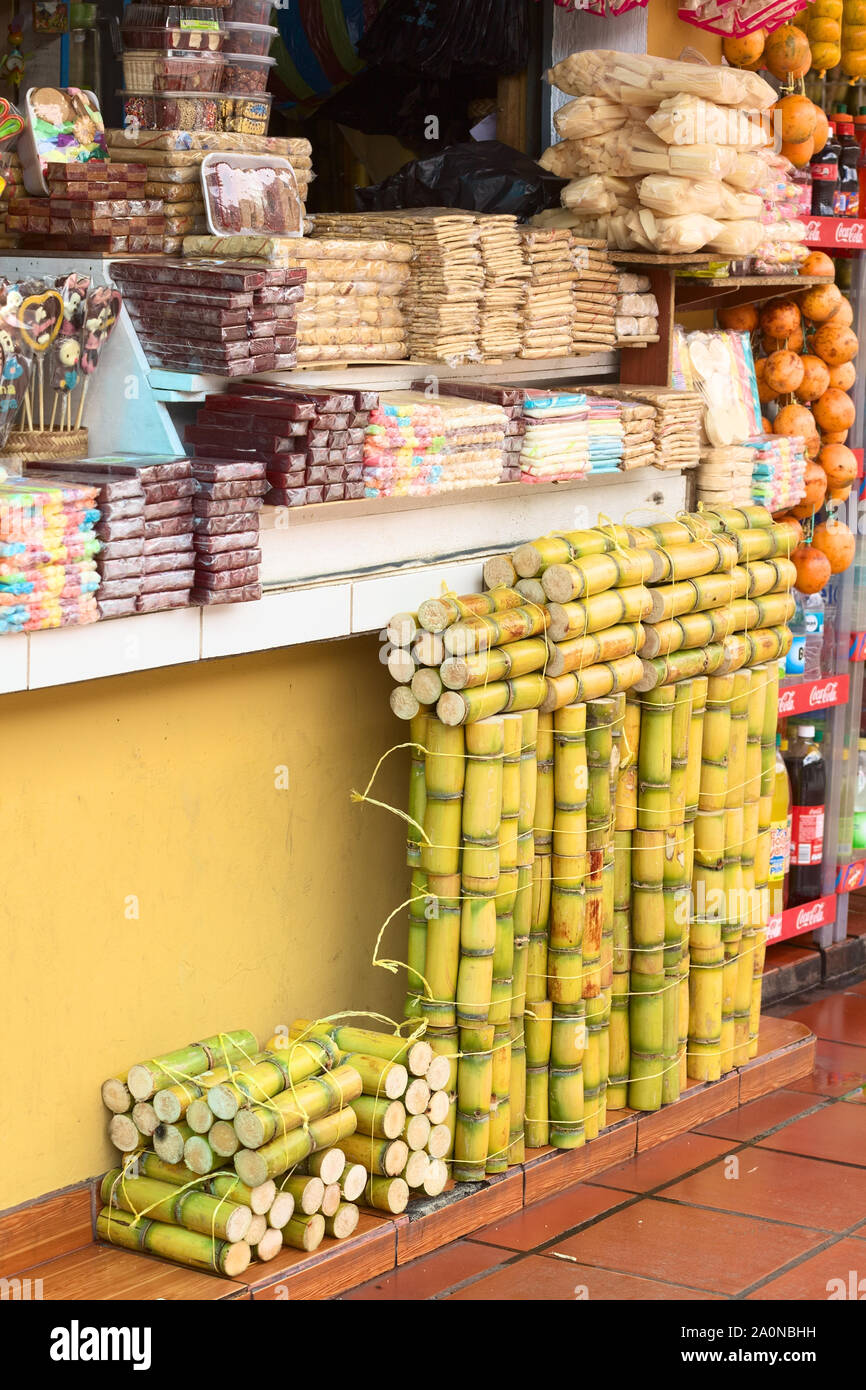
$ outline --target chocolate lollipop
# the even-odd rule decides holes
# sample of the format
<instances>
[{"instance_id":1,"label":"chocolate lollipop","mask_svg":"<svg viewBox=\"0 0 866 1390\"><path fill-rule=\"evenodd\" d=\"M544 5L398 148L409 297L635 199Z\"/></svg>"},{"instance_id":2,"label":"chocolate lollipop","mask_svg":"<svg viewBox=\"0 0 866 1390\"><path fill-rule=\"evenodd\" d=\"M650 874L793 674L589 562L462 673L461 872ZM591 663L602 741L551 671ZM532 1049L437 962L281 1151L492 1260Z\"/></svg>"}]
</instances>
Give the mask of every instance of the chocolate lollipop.
<instances>
[{"instance_id":1,"label":"chocolate lollipop","mask_svg":"<svg viewBox=\"0 0 866 1390\"><path fill-rule=\"evenodd\" d=\"M50 428L53 429L58 400L61 400L61 428L71 428L71 392L76 389L80 378L79 365L81 353L81 340L86 318L87 298L91 283L90 277L74 273L58 278L54 286L60 292L63 304L63 316L59 333L51 349L52 375L52 387L55 392Z\"/></svg>"},{"instance_id":2,"label":"chocolate lollipop","mask_svg":"<svg viewBox=\"0 0 866 1390\"><path fill-rule=\"evenodd\" d=\"M46 354L57 336L63 319L63 302L60 293L52 287L45 288L44 282L37 282L38 288L23 299L19 311L22 338L35 354L39 385L39 408L40 430L44 430L44 364ZM31 288L25 283L22 288Z\"/></svg>"},{"instance_id":3,"label":"chocolate lollipop","mask_svg":"<svg viewBox=\"0 0 866 1390\"><path fill-rule=\"evenodd\" d=\"M96 287L90 291L87 299L80 365L80 371L84 379L76 420L75 429L80 428L83 411L90 378L96 369L102 349L110 336L118 319L122 305L122 296L118 290L107 287Z\"/></svg>"},{"instance_id":4,"label":"chocolate lollipop","mask_svg":"<svg viewBox=\"0 0 866 1390\"><path fill-rule=\"evenodd\" d=\"M0 381L0 442L5 444L18 411L22 403L29 412L28 388L31 376L32 357L22 336L19 314L22 297L13 286L3 286L0 304L0 352L3 360ZM32 429L32 415L29 423Z\"/></svg>"}]
</instances>

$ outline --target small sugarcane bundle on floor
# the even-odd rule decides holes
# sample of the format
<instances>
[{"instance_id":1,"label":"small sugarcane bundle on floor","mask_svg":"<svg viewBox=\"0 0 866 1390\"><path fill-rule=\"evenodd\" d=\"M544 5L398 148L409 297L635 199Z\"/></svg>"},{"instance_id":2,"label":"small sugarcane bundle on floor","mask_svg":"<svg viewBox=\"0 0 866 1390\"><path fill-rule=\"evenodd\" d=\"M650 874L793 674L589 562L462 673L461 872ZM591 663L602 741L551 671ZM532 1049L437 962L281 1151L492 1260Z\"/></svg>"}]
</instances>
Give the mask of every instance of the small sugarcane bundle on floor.
<instances>
[{"instance_id":1,"label":"small sugarcane bundle on floor","mask_svg":"<svg viewBox=\"0 0 866 1390\"><path fill-rule=\"evenodd\" d=\"M265 1103L318 1073L334 1068L339 1058L338 1046L327 1037L321 1036L314 1038L289 1038L287 1048L279 1052L264 1054L262 1060L247 1068L239 1068L229 1080L216 1083L207 1091L206 1103L214 1119L226 1122L233 1121L241 1108Z\"/></svg>"},{"instance_id":2,"label":"small sugarcane bundle on floor","mask_svg":"<svg viewBox=\"0 0 866 1390\"><path fill-rule=\"evenodd\" d=\"M229 1278L237 1277L248 1268L251 1260L251 1249L246 1241L229 1242L179 1226L141 1216L106 1205L99 1213L96 1220L96 1234L102 1241L131 1251L152 1254L209 1274L221 1274Z\"/></svg>"},{"instance_id":3,"label":"small sugarcane bundle on floor","mask_svg":"<svg viewBox=\"0 0 866 1390\"><path fill-rule=\"evenodd\" d=\"M126 1083L133 1100L148 1101L157 1091L197 1076L218 1066L229 1067L232 1063L249 1061L258 1051L257 1041L251 1032L243 1029L215 1035L171 1053L133 1065L129 1070Z\"/></svg>"},{"instance_id":4,"label":"small sugarcane bundle on floor","mask_svg":"<svg viewBox=\"0 0 866 1390\"><path fill-rule=\"evenodd\" d=\"M183 1189L169 1183L144 1177L130 1178L118 1168L104 1175L100 1189L100 1199L105 1207L117 1207L134 1214L141 1214L231 1243L247 1238L253 1214L248 1206L199 1191Z\"/></svg>"},{"instance_id":5,"label":"small sugarcane bundle on floor","mask_svg":"<svg viewBox=\"0 0 866 1390\"><path fill-rule=\"evenodd\" d=\"M277 1136L284 1136L294 1130L349 1104L362 1093L364 1082L362 1071L368 1064L382 1059L360 1059L356 1062L339 1065L332 1070L307 1079L273 1097L264 1105L250 1105L239 1110L232 1123L237 1140L246 1148L254 1150L268 1144Z\"/></svg>"}]
</instances>

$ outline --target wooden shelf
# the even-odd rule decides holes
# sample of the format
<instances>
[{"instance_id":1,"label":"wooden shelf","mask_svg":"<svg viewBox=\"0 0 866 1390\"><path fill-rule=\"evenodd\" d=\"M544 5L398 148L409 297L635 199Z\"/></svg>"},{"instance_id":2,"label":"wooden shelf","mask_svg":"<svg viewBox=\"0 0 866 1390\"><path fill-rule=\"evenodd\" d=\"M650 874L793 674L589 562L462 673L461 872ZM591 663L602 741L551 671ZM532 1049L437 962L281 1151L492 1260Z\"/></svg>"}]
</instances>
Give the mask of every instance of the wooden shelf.
<instances>
[{"instance_id":1,"label":"wooden shelf","mask_svg":"<svg viewBox=\"0 0 866 1390\"><path fill-rule=\"evenodd\" d=\"M827 277L783 275L724 276L715 277L690 276L686 273L677 276L678 282L693 281L696 286L726 288L781 286L808 286L827 282Z\"/></svg>"},{"instance_id":2,"label":"wooden shelf","mask_svg":"<svg viewBox=\"0 0 866 1390\"><path fill-rule=\"evenodd\" d=\"M363 1209L357 1233L341 1243L327 1238L313 1255L286 1249L271 1263L253 1263L238 1280L200 1274L149 1256L134 1254L90 1241L84 1215L90 1202L90 1184L29 1204L0 1218L0 1276L40 1279L45 1300L122 1299L324 1300L330 1298L515 1213L527 1206L593 1177L626 1160L811 1073L817 1039L804 1024L763 1015L757 1056L716 1083L691 1082L678 1102L649 1115L626 1110L608 1113L609 1123L597 1139L576 1150L529 1149L525 1163L480 1183L450 1184L438 1198L413 1199L406 1213L394 1219Z\"/></svg>"},{"instance_id":3,"label":"wooden shelf","mask_svg":"<svg viewBox=\"0 0 866 1390\"><path fill-rule=\"evenodd\" d=\"M644 251L628 251L608 250L609 258L616 263L657 267L674 267L686 265L704 265L731 259L716 253L705 252L691 253L676 253L666 255Z\"/></svg>"}]
</instances>

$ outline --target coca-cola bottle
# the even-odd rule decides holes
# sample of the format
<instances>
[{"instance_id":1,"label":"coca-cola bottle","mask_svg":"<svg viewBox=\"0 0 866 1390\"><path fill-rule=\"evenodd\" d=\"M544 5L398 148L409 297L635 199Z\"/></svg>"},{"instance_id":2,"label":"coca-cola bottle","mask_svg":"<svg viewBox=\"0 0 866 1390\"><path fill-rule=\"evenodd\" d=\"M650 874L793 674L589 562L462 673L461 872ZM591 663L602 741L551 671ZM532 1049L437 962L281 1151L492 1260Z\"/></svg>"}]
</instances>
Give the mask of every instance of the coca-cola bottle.
<instances>
[{"instance_id":1,"label":"coca-cola bottle","mask_svg":"<svg viewBox=\"0 0 866 1390\"><path fill-rule=\"evenodd\" d=\"M837 116L834 123L840 148L838 167L839 171L839 182L835 198L837 216L854 217L858 215L859 205L859 187L858 166L860 155L860 149L854 133L854 124L852 118L846 114Z\"/></svg>"},{"instance_id":2,"label":"coca-cola bottle","mask_svg":"<svg viewBox=\"0 0 866 1390\"><path fill-rule=\"evenodd\" d=\"M834 217L839 181L839 146L836 140L832 121L830 121L828 136L823 148L814 154L810 163L810 171L812 179L812 201L811 210L812 216Z\"/></svg>"},{"instance_id":3,"label":"coca-cola bottle","mask_svg":"<svg viewBox=\"0 0 866 1390\"><path fill-rule=\"evenodd\" d=\"M798 725L784 755L791 783L792 816L791 859L789 879L789 904L794 907L821 897L826 777L826 769L821 750L815 739L815 725Z\"/></svg>"}]
</instances>

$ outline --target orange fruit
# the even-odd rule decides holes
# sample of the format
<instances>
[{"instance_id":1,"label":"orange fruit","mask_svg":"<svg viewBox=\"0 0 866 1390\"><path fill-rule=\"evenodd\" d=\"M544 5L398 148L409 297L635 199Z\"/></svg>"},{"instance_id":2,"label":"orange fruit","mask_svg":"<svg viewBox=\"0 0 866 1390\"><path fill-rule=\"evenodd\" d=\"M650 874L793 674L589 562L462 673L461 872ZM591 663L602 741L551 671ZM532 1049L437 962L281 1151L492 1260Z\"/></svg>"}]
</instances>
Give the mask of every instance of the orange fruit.
<instances>
[{"instance_id":1,"label":"orange fruit","mask_svg":"<svg viewBox=\"0 0 866 1390\"><path fill-rule=\"evenodd\" d=\"M767 356L764 372L764 380L767 388L773 390L778 394L790 394L796 391L803 380L804 374L803 359L797 353L784 349Z\"/></svg>"},{"instance_id":2,"label":"orange fruit","mask_svg":"<svg viewBox=\"0 0 866 1390\"><path fill-rule=\"evenodd\" d=\"M832 573L830 562L826 555L812 546L800 543L790 556L796 568L796 586L803 594L813 594L819 592L828 582Z\"/></svg>"},{"instance_id":3,"label":"orange fruit","mask_svg":"<svg viewBox=\"0 0 866 1390\"><path fill-rule=\"evenodd\" d=\"M818 460L826 475L830 487L843 488L850 485L857 477L857 460L852 450L842 443L824 445L819 453Z\"/></svg>"},{"instance_id":4,"label":"orange fruit","mask_svg":"<svg viewBox=\"0 0 866 1390\"><path fill-rule=\"evenodd\" d=\"M811 354L806 354L799 359L803 365L803 375L799 386L794 389L799 400L805 403L815 400L823 394L830 384L830 370L821 359Z\"/></svg>"},{"instance_id":5,"label":"orange fruit","mask_svg":"<svg viewBox=\"0 0 866 1390\"><path fill-rule=\"evenodd\" d=\"M764 45L763 59L764 65L771 74L781 81L789 74L795 77L803 77L809 70L812 59L809 41L803 32L790 24L784 24L768 36Z\"/></svg>"},{"instance_id":6,"label":"orange fruit","mask_svg":"<svg viewBox=\"0 0 866 1390\"><path fill-rule=\"evenodd\" d=\"M843 365L853 360L860 348L856 335L850 327L830 321L821 325L814 335L812 345L816 354L831 367Z\"/></svg>"},{"instance_id":7,"label":"orange fruit","mask_svg":"<svg viewBox=\"0 0 866 1390\"><path fill-rule=\"evenodd\" d=\"M856 379L856 369L852 360L829 368L830 385L842 390L850 390Z\"/></svg>"},{"instance_id":8,"label":"orange fruit","mask_svg":"<svg viewBox=\"0 0 866 1390\"><path fill-rule=\"evenodd\" d=\"M833 280L835 275L835 267L831 258L821 251L812 251L800 267L800 274L811 277L823 276Z\"/></svg>"},{"instance_id":9,"label":"orange fruit","mask_svg":"<svg viewBox=\"0 0 866 1390\"><path fill-rule=\"evenodd\" d=\"M829 387L813 404L813 412L816 423L820 430L835 432L850 429L854 421L856 413L854 403L848 394L833 387Z\"/></svg>"},{"instance_id":10,"label":"orange fruit","mask_svg":"<svg viewBox=\"0 0 866 1390\"><path fill-rule=\"evenodd\" d=\"M829 562L831 573L838 574L847 569L853 561L856 545L855 538L848 526L836 517L814 528L812 546L823 553Z\"/></svg>"}]
</instances>

